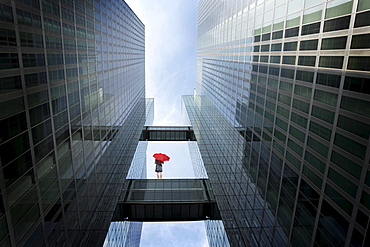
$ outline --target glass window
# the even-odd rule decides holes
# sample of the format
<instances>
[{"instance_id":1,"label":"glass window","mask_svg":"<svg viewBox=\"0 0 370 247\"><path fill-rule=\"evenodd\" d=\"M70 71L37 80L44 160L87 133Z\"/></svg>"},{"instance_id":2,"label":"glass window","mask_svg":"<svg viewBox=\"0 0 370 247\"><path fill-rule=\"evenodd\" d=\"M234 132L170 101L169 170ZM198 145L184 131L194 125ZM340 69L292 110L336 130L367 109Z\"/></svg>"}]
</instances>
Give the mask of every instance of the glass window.
<instances>
[{"instance_id":1,"label":"glass window","mask_svg":"<svg viewBox=\"0 0 370 247\"><path fill-rule=\"evenodd\" d=\"M359 180L362 172L362 167L357 164L350 159L347 158L340 154L335 151L332 152L331 161L334 163L339 167L353 176Z\"/></svg>"},{"instance_id":2,"label":"glass window","mask_svg":"<svg viewBox=\"0 0 370 247\"><path fill-rule=\"evenodd\" d=\"M368 11L366 12L357 14L356 17L354 26L355 28L365 26L369 26L370 24L370 11Z\"/></svg>"},{"instance_id":3,"label":"glass window","mask_svg":"<svg viewBox=\"0 0 370 247\"><path fill-rule=\"evenodd\" d=\"M304 112L307 113L309 112L309 108L310 104L303 101L297 99L293 99L293 106L294 108Z\"/></svg>"},{"instance_id":4,"label":"glass window","mask_svg":"<svg viewBox=\"0 0 370 247\"><path fill-rule=\"evenodd\" d=\"M14 99L3 102L0 103L0 119L3 118L7 117L16 113L20 112L24 110L23 97L19 97L19 98Z\"/></svg>"},{"instance_id":5,"label":"glass window","mask_svg":"<svg viewBox=\"0 0 370 247\"><path fill-rule=\"evenodd\" d=\"M288 82L282 81L280 81L280 85L279 88L283 90L288 92L292 92L293 84Z\"/></svg>"},{"instance_id":6,"label":"glass window","mask_svg":"<svg viewBox=\"0 0 370 247\"><path fill-rule=\"evenodd\" d=\"M300 27L296 27L294 28L286 29L285 32L285 38L291 37L298 36L299 28Z\"/></svg>"},{"instance_id":7,"label":"glass window","mask_svg":"<svg viewBox=\"0 0 370 247\"><path fill-rule=\"evenodd\" d=\"M297 96L298 95L308 98L311 98L312 90L312 88L307 87L299 85L295 85L294 92Z\"/></svg>"},{"instance_id":8,"label":"glass window","mask_svg":"<svg viewBox=\"0 0 370 247\"><path fill-rule=\"evenodd\" d=\"M347 29L349 28L350 16L346 16L344 17L338 18L330 20L325 21L324 26L324 32L334 31L338 30Z\"/></svg>"},{"instance_id":9,"label":"glass window","mask_svg":"<svg viewBox=\"0 0 370 247\"><path fill-rule=\"evenodd\" d=\"M322 142L318 141L310 136L308 138L307 145L318 153L322 155L323 157L327 157L328 151L328 145L324 144L326 143L320 143Z\"/></svg>"},{"instance_id":10,"label":"glass window","mask_svg":"<svg viewBox=\"0 0 370 247\"><path fill-rule=\"evenodd\" d=\"M284 51L296 51L297 49L297 41L293 42L284 43Z\"/></svg>"},{"instance_id":11,"label":"glass window","mask_svg":"<svg viewBox=\"0 0 370 247\"><path fill-rule=\"evenodd\" d=\"M316 83L322 85L338 88L339 88L341 77L340 75L336 75L328 74L318 73L317 76Z\"/></svg>"},{"instance_id":12,"label":"glass window","mask_svg":"<svg viewBox=\"0 0 370 247\"><path fill-rule=\"evenodd\" d=\"M334 121L334 116L335 116L334 112L332 112L328 110L321 108L317 106L313 106L312 109L312 116L316 117L324 121L332 124Z\"/></svg>"},{"instance_id":13,"label":"glass window","mask_svg":"<svg viewBox=\"0 0 370 247\"><path fill-rule=\"evenodd\" d=\"M47 83L46 78L46 73L44 72L39 72L41 73L27 74L26 73L25 78L26 86L27 88L35 86L42 85Z\"/></svg>"},{"instance_id":14,"label":"glass window","mask_svg":"<svg viewBox=\"0 0 370 247\"><path fill-rule=\"evenodd\" d=\"M256 35L255 37L254 35L254 42L259 42L261 37L260 35Z\"/></svg>"},{"instance_id":15,"label":"glass window","mask_svg":"<svg viewBox=\"0 0 370 247\"><path fill-rule=\"evenodd\" d=\"M325 17L326 19L334 17L343 15L348 14L352 12L352 8L353 2L352 0L332 0L327 3L327 7Z\"/></svg>"},{"instance_id":16,"label":"glass window","mask_svg":"<svg viewBox=\"0 0 370 247\"><path fill-rule=\"evenodd\" d=\"M270 59L270 63L278 63L279 65L280 61L280 58L282 57L278 56L271 56Z\"/></svg>"},{"instance_id":17,"label":"glass window","mask_svg":"<svg viewBox=\"0 0 370 247\"><path fill-rule=\"evenodd\" d=\"M323 6L321 5L313 8L307 9L305 9L304 12L303 20L303 24L312 23L310 22L320 21L322 16L322 12ZM307 6L305 7L307 8Z\"/></svg>"},{"instance_id":18,"label":"glass window","mask_svg":"<svg viewBox=\"0 0 370 247\"><path fill-rule=\"evenodd\" d=\"M349 97L345 96L342 96L341 104L341 108L346 110L350 111L366 116L370 117L370 102L362 100Z\"/></svg>"},{"instance_id":19,"label":"glass window","mask_svg":"<svg viewBox=\"0 0 370 247\"><path fill-rule=\"evenodd\" d=\"M261 48L261 52L265 52L269 51L269 45L262 45Z\"/></svg>"},{"instance_id":20,"label":"glass window","mask_svg":"<svg viewBox=\"0 0 370 247\"><path fill-rule=\"evenodd\" d=\"M370 57L364 57L360 56L356 57L354 56L350 56L349 59L347 69L355 70L370 71Z\"/></svg>"},{"instance_id":21,"label":"glass window","mask_svg":"<svg viewBox=\"0 0 370 247\"><path fill-rule=\"evenodd\" d=\"M306 166L303 167L303 171L302 173L312 182L319 188L321 188L322 184L322 178L320 177L309 168Z\"/></svg>"},{"instance_id":22,"label":"glass window","mask_svg":"<svg viewBox=\"0 0 370 247\"><path fill-rule=\"evenodd\" d=\"M281 69L281 76L284 77L293 79L294 77L294 70L288 69ZM294 55L294 59L295 61L295 57Z\"/></svg>"},{"instance_id":23,"label":"glass window","mask_svg":"<svg viewBox=\"0 0 370 247\"><path fill-rule=\"evenodd\" d=\"M370 125L358 121L341 115L339 115L337 126L341 128L348 131L365 139L368 139L370 134Z\"/></svg>"},{"instance_id":24,"label":"glass window","mask_svg":"<svg viewBox=\"0 0 370 247\"><path fill-rule=\"evenodd\" d=\"M14 91L19 90L22 88L21 83L21 77L19 76L10 76L12 77L8 77L0 78L0 94L6 93Z\"/></svg>"},{"instance_id":25,"label":"glass window","mask_svg":"<svg viewBox=\"0 0 370 247\"><path fill-rule=\"evenodd\" d=\"M277 31L272 33L272 37L273 41L275 39L281 39L283 36L283 31Z\"/></svg>"},{"instance_id":26,"label":"glass window","mask_svg":"<svg viewBox=\"0 0 370 247\"><path fill-rule=\"evenodd\" d=\"M278 101L283 103L289 106L291 101L291 97L290 96L282 95L284 94L279 94L278 99Z\"/></svg>"},{"instance_id":27,"label":"glass window","mask_svg":"<svg viewBox=\"0 0 370 247\"><path fill-rule=\"evenodd\" d=\"M260 58L260 62L266 62L267 64L268 60L268 56L261 56Z\"/></svg>"},{"instance_id":28,"label":"glass window","mask_svg":"<svg viewBox=\"0 0 370 247\"><path fill-rule=\"evenodd\" d=\"M306 151L305 156L305 160L309 163L319 171L322 173L326 172L325 171L326 166L325 162L321 161L319 158L312 154L308 151Z\"/></svg>"},{"instance_id":29,"label":"glass window","mask_svg":"<svg viewBox=\"0 0 370 247\"><path fill-rule=\"evenodd\" d=\"M346 76L345 78L344 85L344 89L347 90L353 91L366 94L370 94L370 79L365 78L353 77Z\"/></svg>"},{"instance_id":30,"label":"glass window","mask_svg":"<svg viewBox=\"0 0 370 247\"><path fill-rule=\"evenodd\" d=\"M263 34L262 37L262 41L270 40L270 38L271 34L269 33L265 33L267 34Z\"/></svg>"},{"instance_id":31,"label":"glass window","mask_svg":"<svg viewBox=\"0 0 370 247\"><path fill-rule=\"evenodd\" d=\"M281 106L278 106L277 109L277 113L282 116L283 116L288 119L289 117L289 110L288 110L285 108Z\"/></svg>"},{"instance_id":32,"label":"glass window","mask_svg":"<svg viewBox=\"0 0 370 247\"><path fill-rule=\"evenodd\" d=\"M282 63L285 64L295 65L296 57L297 56L283 56Z\"/></svg>"},{"instance_id":33,"label":"glass window","mask_svg":"<svg viewBox=\"0 0 370 247\"><path fill-rule=\"evenodd\" d=\"M298 63L298 65L307 66L309 66L314 67L315 65L316 60L316 56L299 56Z\"/></svg>"},{"instance_id":34,"label":"glass window","mask_svg":"<svg viewBox=\"0 0 370 247\"><path fill-rule=\"evenodd\" d=\"M45 63L44 54L24 54L23 52L22 56L23 62L24 67L40 67L45 65ZM51 65L53 65L51 60L50 66Z\"/></svg>"},{"instance_id":35,"label":"glass window","mask_svg":"<svg viewBox=\"0 0 370 247\"><path fill-rule=\"evenodd\" d=\"M9 46L16 46L15 32L12 30L4 29L0 28L0 45Z\"/></svg>"},{"instance_id":36,"label":"glass window","mask_svg":"<svg viewBox=\"0 0 370 247\"><path fill-rule=\"evenodd\" d=\"M278 44L272 44L271 47L271 51L281 51L282 47L282 44L280 43Z\"/></svg>"},{"instance_id":37,"label":"glass window","mask_svg":"<svg viewBox=\"0 0 370 247\"><path fill-rule=\"evenodd\" d=\"M37 34L23 32L19 32L20 36L20 38L21 46L32 47L43 47L43 40L41 35Z\"/></svg>"},{"instance_id":38,"label":"glass window","mask_svg":"<svg viewBox=\"0 0 370 247\"><path fill-rule=\"evenodd\" d=\"M309 130L313 133L314 133L319 136L328 141L330 141L332 131L321 125L316 123L316 122L311 121L310 125L310 129Z\"/></svg>"},{"instance_id":39,"label":"glass window","mask_svg":"<svg viewBox=\"0 0 370 247\"><path fill-rule=\"evenodd\" d=\"M370 1L366 0L359 0L358 5L358 11L362 11L365 10L370 9Z\"/></svg>"},{"instance_id":40,"label":"glass window","mask_svg":"<svg viewBox=\"0 0 370 247\"><path fill-rule=\"evenodd\" d=\"M293 14L288 16L286 22L286 28L287 28L299 25L300 24L301 14L300 12Z\"/></svg>"},{"instance_id":41,"label":"glass window","mask_svg":"<svg viewBox=\"0 0 370 247\"><path fill-rule=\"evenodd\" d=\"M270 67L269 70L269 74L272 75L279 76L279 70L280 72L279 68ZM280 61L279 62L280 64Z\"/></svg>"},{"instance_id":42,"label":"glass window","mask_svg":"<svg viewBox=\"0 0 370 247\"><path fill-rule=\"evenodd\" d=\"M315 40L311 40L301 41L300 44L300 50L317 50L318 42L318 41L316 38Z\"/></svg>"},{"instance_id":43,"label":"glass window","mask_svg":"<svg viewBox=\"0 0 370 247\"><path fill-rule=\"evenodd\" d=\"M298 80L309 82L313 82L314 74L314 72L307 71L303 71L297 70L296 77L297 81Z\"/></svg>"},{"instance_id":44,"label":"glass window","mask_svg":"<svg viewBox=\"0 0 370 247\"><path fill-rule=\"evenodd\" d=\"M363 49L370 48L370 41L369 43L370 38L370 34L363 34L361 35L356 35L352 36L351 50L352 49Z\"/></svg>"},{"instance_id":45,"label":"glass window","mask_svg":"<svg viewBox=\"0 0 370 247\"><path fill-rule=\"evenodd\" d=\"M302 35L306 35L318 33L320 32L320 27L321 23L319 22L317 23L315 23L302 26L301 36Z\"/></svg>"},{"instance_id":46,"label":"glass window","mask_svg":"<svg viewBox=\"0 0 370 247\"><path fill-rule=\"evenodd\" d=\"M342 68L343 64L344 57L342 56L320 56L319 65L319 67L335 68L340 69Z\"/></svg>"},{"instance_id":47,"label":"glass window","mask_svg":"<svg viewBox=\"0 0 370 247\"><path fill-rule=\"evenodd\" d=\"M334 106L336 106L337 102L338 95L333 93L327 92L320 90L317 89L315 90L314 99L320 102L328 104Z\"/></svg>"},{"instance_id":48,"label":"glass window","mask_svg":"<svg viewBox=\"0 0 370 247\"><path fill-rule=\"evenodd\" d=\"M288 141L287 146L296 153L300 156L302 156L303 150L302 145L300 144L298 144L294 141L290 139L288 139Z\"/></svg>"},{"instance_id":49,"label":"glass window","mask_svg":"<svg viewBox=\"0 0 370 247\"><path fill-rule=\"evenodd\" d=\"M325 190L325 194L332 200L349 215L352 213L353 205L348 200L344 198L342 194L339 193L333 188L328 184L327 183ZM345 243L343 239L343 237L339 237L339 235L337 235L336 242L339 246L343 246ZM333 231L335 229L331 223L329 226L331 229L332 227L332 231ZM335 227L340 227L340 225L338 225L338 222L335 222ZM347 225L349 224L347 220L342 219ZM341 218L335 218L336 221ZM334 210L333 208L334 212L337 212ZM334 232L332 232L330 233L332 234Z\"/></svg>"},{"instance_id":50,"label":"glass window","mask_svg":"<svg viewBox=\"0 0 370 247\"><path fill-rule=\"evenodd\" d=\"M19 68L18 58L18 54L16 53L0 53L0 70L4 69L8 69Z\"/></svg>"},{"instance_id":51,"label":"glass window","mask_svg":"<svg viewBox=\"0 0 370 247\"><path fill-rule=\"evenodd\" d=\"M5 6L7 5L0 4L0 20L13 23L13 19L12 8L9 6Z\"/></svg>"},{"instance_id":52,"label":"glass window","mask_svg":"<svg viewBox=\"0 0 370 247\"><path fill-rule=\"evenodd\" d=\"M345 49L346 47L347 37L337 37L333 38L328 38L322 39L322 44L321 49L323 50L340 49Z\"/></svg>"},{"instance_id":53,"label":"glass window","mask_svg":"<svg viewBox=\"0 0 370 247\"><path fill-rule=\"evenodd\" d=\"M303 143L304 143L305 139L305 133L302 132L298 129L293 126L290 126L289 133L293 136L299 140Z\"/></svg>"},{"instance_id":54,"label":"glass window","mask_svg":"<svg viewBox=\"0 0 370 247\"><path fill-rule=\"evenodd\" d=\"M353 140L338 133L336 133L334 143L337 146L348 152L357 157L360 159L364 159L366 151L366 147Z\"/></svg>"}]
</instances>

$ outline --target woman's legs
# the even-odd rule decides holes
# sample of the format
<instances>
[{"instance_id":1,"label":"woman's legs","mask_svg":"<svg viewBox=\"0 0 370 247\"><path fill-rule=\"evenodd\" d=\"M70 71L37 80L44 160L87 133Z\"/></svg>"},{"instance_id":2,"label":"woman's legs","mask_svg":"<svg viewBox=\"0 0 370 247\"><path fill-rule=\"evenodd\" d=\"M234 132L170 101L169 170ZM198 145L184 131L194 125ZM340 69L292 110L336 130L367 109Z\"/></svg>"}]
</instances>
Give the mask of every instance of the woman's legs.
<instances>
[{"instance_id":1,"label":"woman's legs","mask_svg":"<svg viewBox=\"0 0 370 247\"><path fill-rule=\"evenodd\" d=\"M157 179L162 179L162 172L157 172L156 175L157 175Z\"/></svg>"}]
</instances>

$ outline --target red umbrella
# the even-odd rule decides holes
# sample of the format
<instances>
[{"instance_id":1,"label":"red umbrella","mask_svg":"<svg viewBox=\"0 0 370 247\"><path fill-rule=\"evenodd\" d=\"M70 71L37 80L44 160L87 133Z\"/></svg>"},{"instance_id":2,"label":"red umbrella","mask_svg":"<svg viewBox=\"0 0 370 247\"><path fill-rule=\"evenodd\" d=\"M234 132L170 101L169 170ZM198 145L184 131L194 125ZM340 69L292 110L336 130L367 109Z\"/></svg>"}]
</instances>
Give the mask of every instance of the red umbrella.
<instances>
[{"instance_id":1,"label":"red umbrella","mask_svg":"<svg viewBox=\"0 0 370 247\"><path fill-rule=\"evenodd\" d=\"M165 154L160 153L156 153L152 156L156 159L162 161L169 161L170 159L170 157Z\"/></svg>"}]
</instances>

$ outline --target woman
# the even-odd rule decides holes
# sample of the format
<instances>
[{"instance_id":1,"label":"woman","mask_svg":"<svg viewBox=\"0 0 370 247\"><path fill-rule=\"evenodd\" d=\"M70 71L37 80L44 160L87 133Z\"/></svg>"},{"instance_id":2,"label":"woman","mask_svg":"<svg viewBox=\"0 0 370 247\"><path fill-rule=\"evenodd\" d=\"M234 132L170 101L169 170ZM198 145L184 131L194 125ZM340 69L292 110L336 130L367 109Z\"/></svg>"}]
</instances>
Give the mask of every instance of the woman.
<instances>
[{"instance_id":1,"label":"woman","mask_svg":"<svg viewBox=\"0 0 370 247\"><path fill-rule=\"evenodd\" d=\"M157 175L157 179L162 179L163 166L162 168L162 166L164 162L159 160L155 159L154 164L156 165L155 170L155 171Z\"/></svg>"}]
</instances>

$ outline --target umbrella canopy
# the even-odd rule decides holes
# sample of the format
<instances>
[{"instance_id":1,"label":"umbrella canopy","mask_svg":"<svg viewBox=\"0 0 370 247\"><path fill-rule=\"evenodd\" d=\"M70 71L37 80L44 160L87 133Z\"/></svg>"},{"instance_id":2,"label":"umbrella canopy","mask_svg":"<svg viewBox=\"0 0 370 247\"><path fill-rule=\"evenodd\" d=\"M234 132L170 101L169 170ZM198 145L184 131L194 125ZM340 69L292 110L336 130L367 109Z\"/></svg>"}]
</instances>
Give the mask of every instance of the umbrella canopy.
<instances>
[{"instance_id":1,"label":"umbrella canopy","mask_svg":"<svg viewBox=\"0 0 370 247\"><path fill-rule=\"evenodd\" d=\"M170 159L170 157L165 154L160 153L156 153L152 156L156 159L162 161L169 161Z\"/></svg>"}]
</instances>

